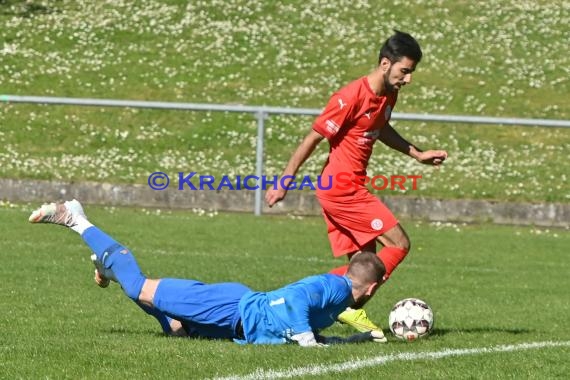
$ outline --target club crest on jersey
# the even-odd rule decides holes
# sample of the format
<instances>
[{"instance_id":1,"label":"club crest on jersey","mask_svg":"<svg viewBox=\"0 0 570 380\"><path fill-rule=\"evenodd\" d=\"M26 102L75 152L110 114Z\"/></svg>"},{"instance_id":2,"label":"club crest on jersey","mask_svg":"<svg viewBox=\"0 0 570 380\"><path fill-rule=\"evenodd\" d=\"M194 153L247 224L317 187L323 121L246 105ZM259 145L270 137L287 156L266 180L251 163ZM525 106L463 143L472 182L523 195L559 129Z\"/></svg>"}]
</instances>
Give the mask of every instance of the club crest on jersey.
<instances>
[{"instance_id":1,"label":"club crest on jersey","mask_svg":"<svg viewBox=\"0 0 570 380\"><path fill-rule=\"evenodd\" d=\"M381 219L374 219L373 221L372 219L371 226L372 228L377 231L381 230L383 227L383 223Z\"/></svg>"}]
</instances>

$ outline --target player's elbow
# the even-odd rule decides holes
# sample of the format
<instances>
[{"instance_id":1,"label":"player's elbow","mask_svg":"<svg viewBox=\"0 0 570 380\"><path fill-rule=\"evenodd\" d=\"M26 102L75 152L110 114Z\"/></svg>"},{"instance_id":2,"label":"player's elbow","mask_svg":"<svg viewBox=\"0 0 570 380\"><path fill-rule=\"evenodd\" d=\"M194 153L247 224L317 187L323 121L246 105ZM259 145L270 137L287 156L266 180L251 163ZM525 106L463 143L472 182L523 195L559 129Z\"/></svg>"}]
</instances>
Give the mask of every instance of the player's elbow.
<instances>
[{"instance_id":1,"label":"player's elbow","mask_svg":"<svg viewBox=\"0 0 570 380\"><path fill-rule=\"evenodd\" d=\"M305 139L305 143L315 148L324 138L321 134L314 130L311 130L309 134L307 135Z\"/></svg>"}]
</instances>

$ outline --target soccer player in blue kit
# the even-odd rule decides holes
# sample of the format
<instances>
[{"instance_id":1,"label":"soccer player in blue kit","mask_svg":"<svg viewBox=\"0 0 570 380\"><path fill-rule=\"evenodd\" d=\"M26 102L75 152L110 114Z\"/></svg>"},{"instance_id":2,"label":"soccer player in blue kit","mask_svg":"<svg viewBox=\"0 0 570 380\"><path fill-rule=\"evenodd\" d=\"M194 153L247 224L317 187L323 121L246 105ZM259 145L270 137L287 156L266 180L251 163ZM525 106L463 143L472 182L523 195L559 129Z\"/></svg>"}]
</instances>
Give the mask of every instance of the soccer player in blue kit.
<instances>
[{"instance_id":1,"label":"soccer player in blue kit","mask_svg":"<svg viewBox=\"0 0 570 380\"><path fill-rule=\"evenodd\" d=\"M321 336L318 332L334 323L340 313L350 306L364 303L373 295L385 273L384 266L374 253L364 252L352 257L346 275L326 274L311 276L273 291L257 292L240 283L225 283L207 284L196 280L167 278L159 279L149 279L143 274L130 250L89 222L80 203L73 200L63 203L45 204L31 214L29 221L33 223L51 223L68 227L80 234L93 253L92 258L95 265L95 280L102 287L108 286L111 280L119 283L125 294L146 312L157 319L165 333L172 335L220 339L231 339L238 343L269 344L297 343L304 347L343 343L358 343L368 341L385 342L386 338L372 331L356 334L346 338Z\"/></svg>"}]
</instances>

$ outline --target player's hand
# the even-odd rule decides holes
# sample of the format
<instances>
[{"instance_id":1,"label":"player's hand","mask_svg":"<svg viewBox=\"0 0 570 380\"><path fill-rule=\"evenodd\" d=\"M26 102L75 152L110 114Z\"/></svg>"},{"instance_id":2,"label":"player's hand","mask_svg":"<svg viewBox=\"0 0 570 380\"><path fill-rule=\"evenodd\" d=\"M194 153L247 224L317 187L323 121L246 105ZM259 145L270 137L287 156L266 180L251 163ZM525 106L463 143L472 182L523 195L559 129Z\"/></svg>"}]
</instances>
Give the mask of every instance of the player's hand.
<instances>
[{"instance_id":1,"label":"player's hand","mask_svg":"<svg viewBox=\"0 0 570 380\"><path fill-rule=\"evenodd\" d=\"M271 207L278 202L285 198L287 191L286 189L281 188L277 187L279 188L272 188L268 189L265 195L265 199L268 206Z\"/></svg>"},{"instance_id":2,"label":"player's hand","mask_svg":"<svg viewBox=\"0 0 570 380\"><path fill-rule=\"evenodd\" d=\"M378 343L387 343L387 339L384 334L382 330L372 330L374 331L370 331L370 335L371 341Z\"/></svg>"},{"instance_id":3,"label":"player's hand","mask_svg":"<svg viewBox=\"0 0 570 380\"><path fill-rule=\"evenodd\" d=\"M305 347L326 347L329 345L322 341L318 341L316 336L315 336L313 332L305 332L303 333L302 333L291 336L291 340L297 342L300 346Z\"/></svg>"},{"instance_id":4,"label":"player's hand","mask_svg":"<svg viewBox=\"0 0 570 380\"><path fill-rule=\"evenodd\" d=\"M431 165L438 166L442 164L448 156L447 152L443 150L429 150L417 153L416 160L421 163Z\"/></svg>"}]
</instances>

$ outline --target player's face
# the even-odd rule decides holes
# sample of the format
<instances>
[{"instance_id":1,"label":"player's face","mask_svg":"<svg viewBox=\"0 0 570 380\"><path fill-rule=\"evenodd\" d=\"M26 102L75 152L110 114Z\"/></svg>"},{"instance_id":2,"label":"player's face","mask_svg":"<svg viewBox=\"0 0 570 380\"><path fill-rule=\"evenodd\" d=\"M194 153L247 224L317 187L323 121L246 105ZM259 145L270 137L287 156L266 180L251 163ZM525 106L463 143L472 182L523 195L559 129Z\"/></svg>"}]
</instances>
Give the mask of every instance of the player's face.
<instances>
[{"instance_id":1,"label":"player's face","mask_svg":"<svg viewBox=\"0 0 570 380\"><path fill-rule=\"evenodd\" d=\"M386 65L387 69L384 75L384 86L387 92L394 92L398 91L405 85L411 83L412 79L412 74L415 70L416 62L404 56L399 62L391 63L386 59L387 62L382 62Z\"/></svg>"}]
</instances>

